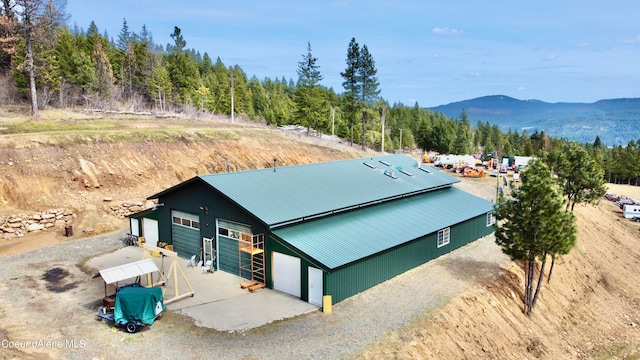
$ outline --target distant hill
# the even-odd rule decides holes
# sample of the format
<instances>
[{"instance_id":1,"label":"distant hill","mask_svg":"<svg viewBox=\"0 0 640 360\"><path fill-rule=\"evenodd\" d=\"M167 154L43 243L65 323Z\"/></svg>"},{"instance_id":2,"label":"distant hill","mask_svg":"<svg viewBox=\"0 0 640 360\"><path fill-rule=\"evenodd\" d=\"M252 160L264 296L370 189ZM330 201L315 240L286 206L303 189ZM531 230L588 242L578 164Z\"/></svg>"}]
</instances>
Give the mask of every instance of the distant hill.
<instances>
[{"instance_id":1,"label":"distant hill","mask_svg":"<svg viewBox=\"0 0 640 360\"><path fill-rule=\"evenodd\" d=\"M504 95L492 95L428 108L432 111L439 112L449 117L458 118L464 108L473 126L480 120L498 125L504 132L510 129L521 133L524 129L530 134L537 130L544 131L554 137L564 138L581 142L593 142L598 134L605 145L627 145L630 140L640 141L640 98L630 98L602 100L592 103L549 103L538 100L520 100Z\"/></svg>"}]
</instances>

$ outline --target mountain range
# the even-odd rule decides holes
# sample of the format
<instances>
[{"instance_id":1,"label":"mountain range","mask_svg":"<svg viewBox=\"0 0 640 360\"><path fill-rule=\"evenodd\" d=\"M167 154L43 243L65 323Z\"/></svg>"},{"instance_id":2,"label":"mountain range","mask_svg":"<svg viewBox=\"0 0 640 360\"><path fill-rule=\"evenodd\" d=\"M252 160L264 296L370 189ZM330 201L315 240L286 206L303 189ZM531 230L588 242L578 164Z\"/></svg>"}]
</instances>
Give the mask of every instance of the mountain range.
<instances>
[{"instance_id":1,"label":"mountain range","mask_svg":"<svg viewBox=\"0 0 640 360\"><path fill-rule=\"evenodd\" d=\"M536 131L543 131L553 137L592 143L598 135L602 142L608 146L619 145L626 146L631 140L640 141L640 98L625 98L601 100L591 103L550 103L538 100L521 100L503 95L491 95L429 108L432 112L438 112L452 118L459 118L464 108L472 125L476 124L481 121L497 125L505 132L511 129L520 133L524 131L530 134Z\"/></svg>"}]
</instances>

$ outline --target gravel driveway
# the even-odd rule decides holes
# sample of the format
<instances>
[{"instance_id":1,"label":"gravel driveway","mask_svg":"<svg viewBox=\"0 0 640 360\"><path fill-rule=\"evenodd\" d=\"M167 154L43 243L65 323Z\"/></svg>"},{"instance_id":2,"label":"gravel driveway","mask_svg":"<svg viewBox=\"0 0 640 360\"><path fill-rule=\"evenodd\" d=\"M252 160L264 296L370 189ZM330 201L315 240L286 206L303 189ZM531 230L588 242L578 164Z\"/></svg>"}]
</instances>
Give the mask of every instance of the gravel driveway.
<instances>
[{"instance_id":1,"label":"gravel driveway","mask_svg":"<svg viewBox=\"0 0 640 360\"><path fill-rule=\"evenodd\" d=\"M3 320L0 326L1 355L25 357L9 346L18 347L37 358L90 359L124 359L145 357L187 359L217 358L224 359L323 359L352 358L368 347L382 340L386 334L432 312L476 282L498 274L500 265L508 260L495 243L492 234L334 305L331 315L319 311L242 332L229 333L196 326L192 318L168 312L150 328L132 335L95 320L94 314L104 294L102 278L93 278L94 270L85 268L84 263L90 258L122 247L123 232L69 242L19 255L2 259L3 270L0 274L0 315ZM488 189L486 194L475 194L488 198L495 190Z\"/></svg>"}]
</instances>

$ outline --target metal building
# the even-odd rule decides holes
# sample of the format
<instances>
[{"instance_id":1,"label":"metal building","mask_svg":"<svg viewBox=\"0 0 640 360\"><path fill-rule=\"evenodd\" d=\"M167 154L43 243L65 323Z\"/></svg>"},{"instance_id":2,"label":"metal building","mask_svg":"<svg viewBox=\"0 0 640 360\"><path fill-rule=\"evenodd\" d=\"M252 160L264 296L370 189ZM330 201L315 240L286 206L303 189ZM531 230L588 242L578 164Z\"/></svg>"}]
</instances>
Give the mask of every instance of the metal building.
<instances>
[{"instance_id":1,"label":"metal building","mask_svg":"<svg viewBox=\"0 0 640 360\"><path fill-rule=\"evenodd\" d=\"M321 307L324 296L330 295L334 304L494 231L493 203L452 187L458 179L401 154L359 159L198 176L149 197L160 203L154 210L134 215L137 230L157 236L157 240L171 244L179 255L186 258L204 253L205 260L212 259L216 269L236 274L247 281L247 286L265 286L291 294Z\"/></svg>"}]
</instances>

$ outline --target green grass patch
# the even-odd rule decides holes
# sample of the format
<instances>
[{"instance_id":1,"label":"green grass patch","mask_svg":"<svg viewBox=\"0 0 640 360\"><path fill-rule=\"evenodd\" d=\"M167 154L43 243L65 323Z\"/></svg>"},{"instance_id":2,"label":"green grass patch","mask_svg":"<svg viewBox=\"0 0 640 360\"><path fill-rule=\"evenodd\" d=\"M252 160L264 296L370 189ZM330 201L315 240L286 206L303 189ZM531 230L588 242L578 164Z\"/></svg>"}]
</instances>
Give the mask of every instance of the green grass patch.
<instances>
[{"instance_id":1,"label":"green grass patch","mask_svg":"<svg viewBox=\"0 0 640 360\"><path fill-rule=\"evenodd\" d=\"M11 119L0 122L0 134L5 135L18 134L41 133L63 132L74 131L99 130L122 129L122 124L113 121L103 120L57 120L35 119Z\"/></svg>"}]
</instances>

